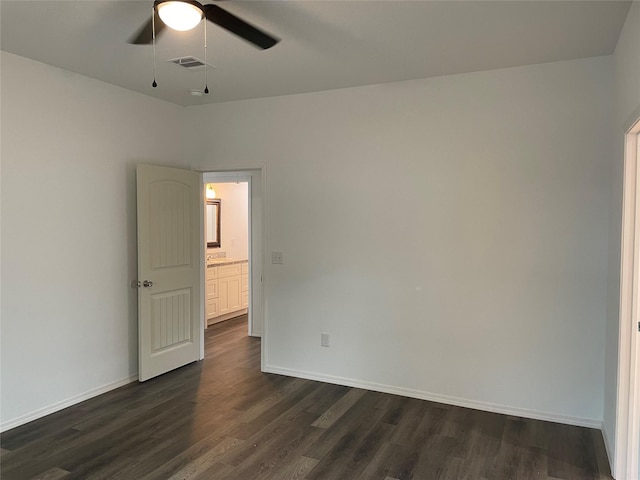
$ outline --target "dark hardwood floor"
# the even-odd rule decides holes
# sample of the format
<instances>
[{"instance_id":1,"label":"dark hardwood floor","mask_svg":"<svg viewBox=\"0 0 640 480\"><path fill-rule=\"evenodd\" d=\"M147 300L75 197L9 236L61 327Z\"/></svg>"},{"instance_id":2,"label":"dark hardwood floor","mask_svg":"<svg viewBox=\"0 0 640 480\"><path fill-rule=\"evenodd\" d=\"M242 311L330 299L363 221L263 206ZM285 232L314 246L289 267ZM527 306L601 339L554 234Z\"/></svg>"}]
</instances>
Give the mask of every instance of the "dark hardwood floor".
<instances>
[{"instance_id":1,"label":"dark hardwood floor","mask_svg":"<svg viewBox=\"0 0 640 480\"><path fill-rule=\"evenodd\" d=\"M512 480L517 479L611 479L600 431L501 415L380 393L269 374L260 373L260 339L246 337L246 316L210 327L206 333L206 359L142 384L131 384L7 432L1 435L1 479L6 480L33 479L192 479L259 480L452 479Z\"/></svg>"}]
</instances>

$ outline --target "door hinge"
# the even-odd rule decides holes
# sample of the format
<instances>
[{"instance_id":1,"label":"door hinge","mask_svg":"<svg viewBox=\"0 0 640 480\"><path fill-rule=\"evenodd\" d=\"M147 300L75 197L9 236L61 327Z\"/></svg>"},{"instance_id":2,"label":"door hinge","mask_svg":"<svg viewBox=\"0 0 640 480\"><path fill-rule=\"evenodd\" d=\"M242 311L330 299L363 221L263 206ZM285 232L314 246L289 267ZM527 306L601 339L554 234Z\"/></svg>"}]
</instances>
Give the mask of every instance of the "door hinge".
<instances>
[{"instance_id":1,"label":"door hinge","mask_svg":"<svg viewBox=\"0 0 640 480\"><path fill-rule=\"evenodd\" d=\"M638 322L638 330L640 333L640 322Z\"/></svg>"}]
</instances>

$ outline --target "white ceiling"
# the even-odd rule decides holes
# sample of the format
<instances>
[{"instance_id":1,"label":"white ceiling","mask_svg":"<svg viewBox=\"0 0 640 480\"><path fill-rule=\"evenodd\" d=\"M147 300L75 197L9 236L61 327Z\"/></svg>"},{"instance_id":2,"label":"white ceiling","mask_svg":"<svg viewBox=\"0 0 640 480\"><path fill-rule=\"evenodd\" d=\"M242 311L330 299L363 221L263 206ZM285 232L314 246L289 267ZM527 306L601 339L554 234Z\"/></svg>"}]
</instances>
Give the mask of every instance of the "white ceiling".
<instances>
[{"instance_id":1,"label":"white ceiling","mask_svg":"<svg viewBox=\"0 0 640 480\"><path fill-rule=\"evenodd\" d=\"M203 59L203 26L185 33L166 31L157 43L157 88L152 88L153 59L151 46L129 45L127 41L151 15L152 0L62 0L1 0L0 5L0 46L3 50L182 105L191 105L324 90L611 54L614 49L631 2L613 0L529 1L403 1L330 1L218 1L221 7L282 39L275 47L262 51L212 24L208 26L208 62L216 67L209 70L209 96L191 97L190 90L204 88L204 71L187 71L164 61L179 56L191 55Z\"/></svg>"}]
</instances>

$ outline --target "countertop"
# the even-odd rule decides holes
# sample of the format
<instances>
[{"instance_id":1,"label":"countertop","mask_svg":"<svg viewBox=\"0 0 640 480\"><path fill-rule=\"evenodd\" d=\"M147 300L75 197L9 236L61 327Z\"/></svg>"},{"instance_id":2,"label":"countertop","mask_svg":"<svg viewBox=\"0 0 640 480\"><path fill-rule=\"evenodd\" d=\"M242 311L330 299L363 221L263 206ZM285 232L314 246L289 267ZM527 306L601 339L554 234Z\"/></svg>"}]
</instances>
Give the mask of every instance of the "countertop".
<instances>
[{"instance_id":1,"label":"countertop","mask_svg":"<svg viewBox=\"0 0 640 480\"><path fill-rule=\"evenodd\" d=\"M244 259L222 258L215 258L217 259L208 260L207 263L207 267L213 267L225 265L235 264L248 262L248 260Z\"/></svg>"}]
</instances>

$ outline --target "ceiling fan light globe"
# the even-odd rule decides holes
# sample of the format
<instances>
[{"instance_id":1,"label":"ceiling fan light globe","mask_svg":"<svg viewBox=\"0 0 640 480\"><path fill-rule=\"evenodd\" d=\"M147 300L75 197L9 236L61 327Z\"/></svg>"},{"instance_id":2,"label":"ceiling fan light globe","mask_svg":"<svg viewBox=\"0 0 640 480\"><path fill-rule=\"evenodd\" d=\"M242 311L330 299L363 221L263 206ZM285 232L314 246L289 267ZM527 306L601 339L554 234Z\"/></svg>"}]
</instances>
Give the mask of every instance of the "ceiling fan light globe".
<instances>
[{"instance_id":1,"label":"ceiling fan light globe","mask_svg":"<svg viewBox=\"0 0 640 480\"><path fill-rule=\"evenodd\" d=\"M158 14L164 23L171 28L175 30L182 31L190 30L197 26L203 18L203 12L201 8L193 4L178 0L161 2L158 6Z\"/></svg>"}]
</instances>

